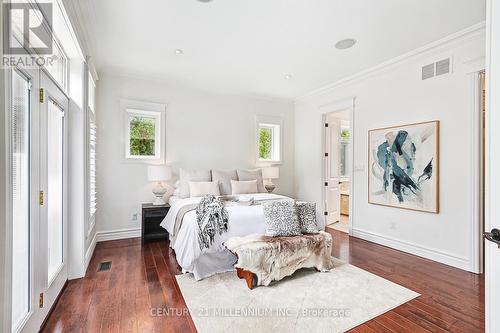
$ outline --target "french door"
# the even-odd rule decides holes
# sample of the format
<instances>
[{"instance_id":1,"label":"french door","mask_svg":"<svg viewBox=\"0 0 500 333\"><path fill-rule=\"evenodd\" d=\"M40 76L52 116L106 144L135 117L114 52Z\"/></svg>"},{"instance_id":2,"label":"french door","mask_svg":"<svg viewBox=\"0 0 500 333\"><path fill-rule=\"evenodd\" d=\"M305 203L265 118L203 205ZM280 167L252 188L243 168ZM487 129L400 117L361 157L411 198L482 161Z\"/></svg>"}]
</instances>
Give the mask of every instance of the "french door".
<instances>
[{"instance_id":1,"label":"french door","mask_svg":"<svg viewBox=\"0 0 500 333\"><path fill-rule=\"evenodd\" d=\"M43 70L30 70L14 69L11 76L9 122L10 204L10 221L11 257L9 261L11 266L11 332L37 332L67 279L66 250L67 231L66 222L66 149L65 112L68 107L68 99L62 91Z\"/></svg>"}]
</instances>

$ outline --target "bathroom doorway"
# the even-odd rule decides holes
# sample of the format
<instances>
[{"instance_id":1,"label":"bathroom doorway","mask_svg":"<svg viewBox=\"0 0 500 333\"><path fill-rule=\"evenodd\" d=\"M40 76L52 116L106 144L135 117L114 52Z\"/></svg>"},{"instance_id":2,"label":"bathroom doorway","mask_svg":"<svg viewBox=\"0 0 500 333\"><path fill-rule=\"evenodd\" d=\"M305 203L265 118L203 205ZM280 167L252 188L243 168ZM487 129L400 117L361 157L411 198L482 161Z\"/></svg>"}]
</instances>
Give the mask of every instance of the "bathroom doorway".
<instances>
[{"instance_id":1,"label":"bathroom doorway","mask_svg":"<svg viewBox=\"0 0 500 333\"><path fill-rule=\"evenodd\" d=\"M351 109L343 109L324 114L323 119L324 126L323 143L324 187L323 191L324 195L324 210L326 227L341 231L345 233L349 233L350 225L351 189L352 177L351 173L352 167L352 114Z\"/></svg>"}]
</instances>

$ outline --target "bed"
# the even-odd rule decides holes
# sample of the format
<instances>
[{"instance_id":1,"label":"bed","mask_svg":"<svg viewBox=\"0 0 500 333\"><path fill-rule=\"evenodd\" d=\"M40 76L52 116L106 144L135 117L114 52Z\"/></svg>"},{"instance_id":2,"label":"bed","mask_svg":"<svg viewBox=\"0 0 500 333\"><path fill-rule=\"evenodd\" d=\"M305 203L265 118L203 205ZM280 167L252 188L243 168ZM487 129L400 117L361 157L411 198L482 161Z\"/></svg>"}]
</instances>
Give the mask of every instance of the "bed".
<instances>
[{"instance_id":1,"label":"bed","mask_svg":"<svg viewBox=\"0 0 500 333\"><path fill-rule=\"evenodd\" d=\"M245 194L254 198L255 204L248 206L240 205L234 202L228 201L226 205L229 217L228 230L221 235L217 235L214 242L209 249L201 250L198 241L198 225L196 219L196 213L193 209L202 197L194 197L182 199L177 197L170 200L171 207L161 226L169 232L170 238L170 247L175 251L177 261L184 273L192 272L196 280L200 280L215 274L234 270L234 265L237 258L224 247L223 242L234 236L246 236L252 234L265 234L266 228L263 211L261 203L270 200L292 199L285 196L267 193Z\"/></svg>"}]
</instances>

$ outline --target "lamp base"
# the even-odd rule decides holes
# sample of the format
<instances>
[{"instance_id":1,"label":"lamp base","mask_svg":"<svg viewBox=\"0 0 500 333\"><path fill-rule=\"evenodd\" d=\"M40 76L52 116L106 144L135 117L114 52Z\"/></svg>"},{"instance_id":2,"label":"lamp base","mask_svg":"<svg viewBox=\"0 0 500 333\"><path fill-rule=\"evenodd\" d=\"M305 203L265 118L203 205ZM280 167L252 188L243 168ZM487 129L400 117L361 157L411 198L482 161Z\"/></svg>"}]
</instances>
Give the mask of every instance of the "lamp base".
<instances>
[{"instance_id":1,"label":"lamp base","mask_svg":"<svg viewBox=\"0 0 500 333\"><path fill-rule=\"evenodd\" d=\"M156 197L155 201L152 204L152 205L157 206L165 205L166 203L164 199L162 198L164 197Z\"/></svg>"},{"instance_id":2,"label":"lamp base","mask_svg":"<svg viewBox=\"0 0 500 333\"><path fill-rule=\"evenodd\" d=\"M155 188L154 187L152 191L155 196L155 200L152 204L156 206L165 205L166 203L163 197L167 191L167 188L164 187L161 183L162 182L158 182L157 186Z\"/></svg>"},{"instance_id":3,"label":"lamp base","mask_svg":"<svg viewBox=\"0 0 500 333\"><path fill-rule=\"evenodd\" d=\"M273 185L272 181L271 183L264 184L266 185L264 186L268 193L272 193L276 187L274 183Z\"/></svg>"}]
</instances>

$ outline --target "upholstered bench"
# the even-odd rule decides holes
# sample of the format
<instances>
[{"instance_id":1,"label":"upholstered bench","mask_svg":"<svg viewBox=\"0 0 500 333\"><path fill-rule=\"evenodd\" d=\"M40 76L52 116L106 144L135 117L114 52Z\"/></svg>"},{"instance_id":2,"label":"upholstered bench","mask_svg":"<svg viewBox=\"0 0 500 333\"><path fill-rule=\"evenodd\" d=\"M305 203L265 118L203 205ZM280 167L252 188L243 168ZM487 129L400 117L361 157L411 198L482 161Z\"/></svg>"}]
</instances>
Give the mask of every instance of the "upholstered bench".
<instances>
[{"instance_id":1,"label":"upholstered bench","mask_svg":"<svg viewBox=\"0 0 500 333\"><path fill-rule=\"evenodd\" d=\"M331 255L332 239L331 235L325 232L321 231L316 234L306 234L298 236L280 237L273 237L261 235L252 235L244 237L234 237L225 242L227 249L233 253L239 258L235 266L237 272L237 276L246 280L248 287L252 289L257 286L267 286L273 281L278 281L287 276L291 275L297 270L301 268L314 268L319 271L323 272L331 270L334 267Z\"/></svg>"}]
</instances>

